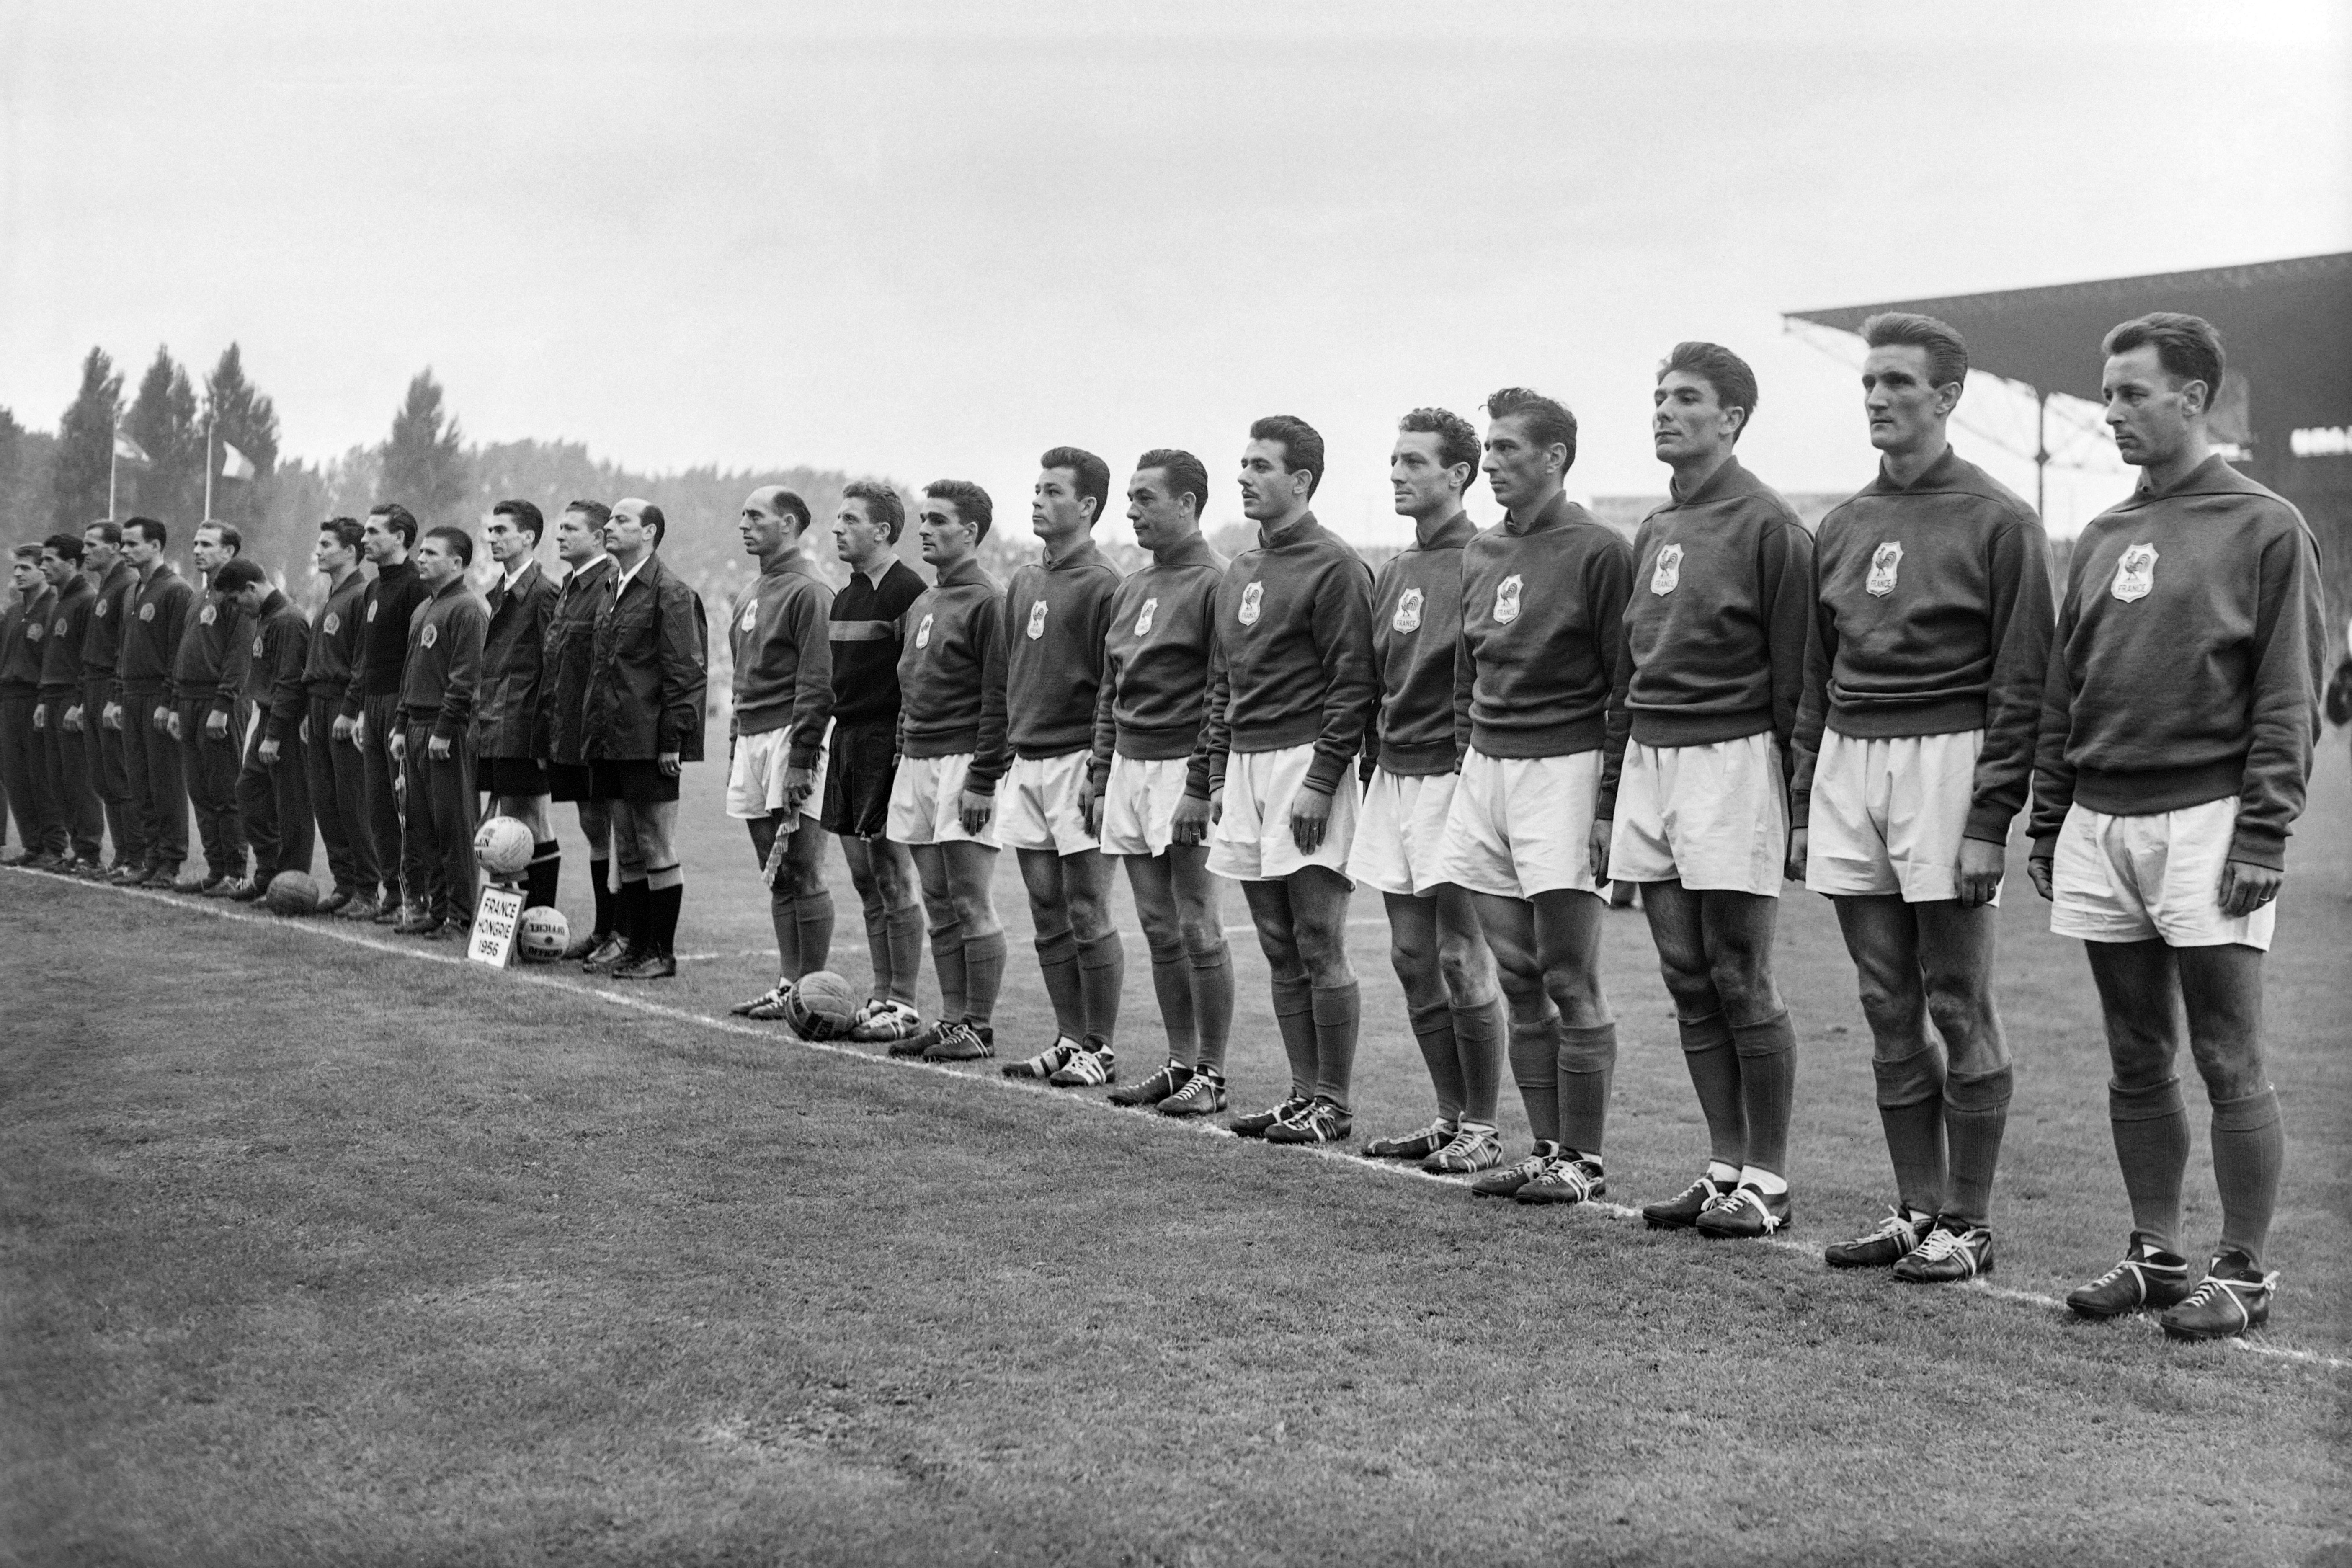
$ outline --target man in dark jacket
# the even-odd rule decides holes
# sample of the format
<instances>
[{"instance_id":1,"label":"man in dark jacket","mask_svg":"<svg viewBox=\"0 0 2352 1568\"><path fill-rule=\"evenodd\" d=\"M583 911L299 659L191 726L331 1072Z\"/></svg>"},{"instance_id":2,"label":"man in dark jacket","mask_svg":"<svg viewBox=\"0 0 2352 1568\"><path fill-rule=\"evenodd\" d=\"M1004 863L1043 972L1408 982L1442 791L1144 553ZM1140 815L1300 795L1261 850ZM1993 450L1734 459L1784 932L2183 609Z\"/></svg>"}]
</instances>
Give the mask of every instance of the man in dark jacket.
<instances>
[{"instance_id":1,"label":"man in dark jacket","mask_svg":"<svg viewBox=\"0 0 2352 1568\"><path fill-rule=\"evenodd\" d=\"M310 631L306 621L252 560L241 557L224 565L215 581L219 591L237 603L250 629L242 696L250 713L236 787L238 808L254 856L254 872L230 898L242 902L258 901L278 875L289 871L310 873L314 840L304 749L299 737L306 703L303 678Z\"/></svg>"},{"instance_id":2,"label":"man in dark jacket","mask_svg":"<svg viewBox=\"0 0 2352 1568\"><path fill-rule=\"evenodd\" d=\"M613 509L604 537L614 563L612 595L603 602L595 623L583 729L593 796L608 803L622 879L616 900L616 932L628 945L598 971L625 980L675 977L674 941L683 897L683 875L674 844L681 764L701 761L708 637L699 596L662 563L657 553L667 522L657 504L628 498Z\"/></svg>"},{"instance_id":3,"label":"man in dark jacket","mask_svg":"<svg viewBox=\"0 0 2352 1568\"><path fill-rule=\"evenodd\" d=\"M375 924L396 924L409 914L403 905L415 900L423 872L418 856L405 844L402 802L394 782L402 776L392 742L402 727L399 718L404 665L411 620L428 595L408 553L416 542L416 521L402 504L387 502L373 508L362 528L362 551L377 572L362 602L362 635L341 713L334 726L334 740L351 739L361 752L366 773L366 828L384 888Z\"/></svg>"},{"instance_id":4,"label":"man in dark jacket","mask_svg":"<svg viewBox=\"0 0 2352 1568\"><path fill-rule=\"evenodd\" d=\"M68 832L66 858L56 870L86 877L102 876L100 859L105 822L102 803L93 785L84 736L81 652L97 595L81 565L85 549L79 537L60 532L43 541L40 569L54 593L43 642L39 707L35 721L44 768Z\"/></svg>"},{"instance_id":5,"label":"man in dark jacket","mask_svg":"<svg viewBox=\"0 0 2352 1568\"><path fill-rule=\"evenodd\" d=\"M83 696L80 724L92 785L100 799L113 847L112 859L104 868L108 879L119 882L143 879L148 853L138 815L131 809L121 713L116 700L125 606L135 585L135 574L122 555L123 527L111 520L102 520L83 529L84 571L92 583L94 597L81 650Z\"/></svg>"},{"instance_id":6,"label":"man in dark jacket","mask_svg":"<svg viewBox=\"0 0 2352 1568\"><path fill-rule=\"evenodd\" d=\"M17 600L0 622L0 778L16 822L24 854L18 863L35 869L56 869L65 836L59 814L41 762L40 737L36 728L43 647L54 596L40 570L40 547L35 543L16 546L10 568Z\"/></svg>"},{"instance_id":7,"label":"man in dark jacket","mask_svg":"<svg viewBox=\"0 0 2352 1568\"><path fill-rule=\"evenodd\" d=\"M144 869L130 884L168 889L175 882L188 850L188 800L180 747L171 739L169 690L173 664L196 593L163 555L168 540L163 522L136 516L124 523L124 552L138 580L125 605L114 701L121 729L132 811L137 815L146 852Z\"/></svg>"},{"instance_id":8,"label":"man in dark jacket","mask_svg":"<svg viewBox=\"0 0 2352 1568\"><path fill-rule=\"evenodd\" d=\"M469 934L476 890L473 843L478 812L472 723L488 617L487 606L465 582L474 542L462 530L446 525L429 531L416 550L415 571L427 597L412 615L402 671L398 732L393 742L393 754L403 769L404 842L417 868L404 918L393 928L399 934L462 939Z\"/></svg>"},{"instance_id":9,"label":"man in dark jacket","mask_svg":"<svg viewBox=\"0 0 2352 1568\"><path fill-rule=\"evenodd\" d=\"M362 642L363 602L368 584L359 568L364 531L356 520L341 516L321 523L314 547L313 566L329 583L329 593L312 618L305 673L306 711L299 735L308 761L308 787L320 837L324 840L333 885L317 912L370 921L379 911L375 898L380 878L366 819L366 764L357 746L337 736L338 724Z\"/></svg>"},{"instance_id":10,"label":"man in dark jacket","mask_svg":"<svg viewBox=\"0 0 2352 1568\"><path fill-rule=\"evenodd\" d=\"M244 877L247 847L236 803L239 727L235 723L245 626L241 611L210 586L210 578L241 553L241 534L230 524L208 521L197 529L192 552L194 563L208 583L194 598L194 614L186 616L166 691L169 731L181 749L182 771L206 864L205 872L174 884L175 891L222 896Z\"/></svg>"},{"instance_id":11,"label":"man in dark jacket","mask_svg":"<svg viewBox=\"0 0 2352 1568\"><path fill-rule=\"evenodd\" d=\"M527 879L526 906L554 906L560 872L560 845L550 834L546 815L550 788L545 763L536 753L538 710L543 697L542 669L548 626L558 595L534 558L545 527L540 509L526 500L498 501L487 527L487 545L501 574L488 595L489 616L475 724L478 789L491 796L495 813L520 820L532 830L534 847Z\"/></svg>"},{"instance_id":12,"label":"man in dark jacket","mask_svg":"<svg viewBox=\"0 0 2352 1568\"><path fill-rule=\"evenodd\" d=\"M556 549L568 572L557 589L544 633L541 694L532 753L545 763L551 800L574 803L580 827L587 842L594 912L592 931L572 941L562 956L572 961L609 962L625 947L614 934L614 897L610 883L610 812L606 803L592 797L588 767L582 747L585 701L593 660L595 617L616 569L604 545L604 530L611 510L599 500L575 500L558 519Z\"/></svg>"}]
</instances>

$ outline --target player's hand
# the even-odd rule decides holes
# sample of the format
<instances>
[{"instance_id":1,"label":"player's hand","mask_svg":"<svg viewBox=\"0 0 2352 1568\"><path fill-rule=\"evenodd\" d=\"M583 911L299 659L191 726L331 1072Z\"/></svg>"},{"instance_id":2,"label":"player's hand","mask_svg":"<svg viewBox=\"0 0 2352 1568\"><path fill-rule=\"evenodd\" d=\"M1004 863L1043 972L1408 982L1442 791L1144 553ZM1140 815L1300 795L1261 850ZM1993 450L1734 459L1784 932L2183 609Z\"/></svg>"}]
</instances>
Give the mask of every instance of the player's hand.
<instances>
[{"instance_id":1,"label":"player's hand","mask_svg":"<svg viewBox=\"0 0 2352 1568\"><path fill-rule=\"evenodd\" d=\"M1189 846L1205 844L1213 819L1211 800L1187 794L1175 806L1171 818L1171 836L1173 843Z\"/></svg>"},{"instance_id":2,"label":"player's hand","mask_svg":"<svg viewBox=\"0 0 2352 1568\"><path fill-rule=\"evenodd\" d=\"M1806 876L1809 859L1809 829L1802 827L1791 827L1788 838L1784 868L1784 879L1792 881L1802 882Z\"/></svg>"},{"instance_id":3,"label":"player's hand","mask_svg":"<svg viewBox=\"0 0 2352 1568\"><path fill-rule=\"evenodd\" d=\"M184 741L183 725L180 716L175 712L167 712L158 710L158 718L170 736L175 742Z\"/></svg>"},{"instance_id":4,"label":"player's hand","mask_svg":"<svg viewBox=\"0 0 2352 1568\"><path fill-rule=\"evenodd\" d=\"M100 722L102 728L121 732L123 729L122 708L120 702L109 702L102 710Z\"/></svg>"},{"instance_id":5,"label":"player's hand","mask_svg":"<svg viewBox=\"0 0 2352 1568\"><path fill-rule=\"evenodd\" d=\"M348 742L356 746L363 746L363 719L356 719L352 716L339 714L332 722L331 739L335 742Z\"/></svg>"},{"instance_id":6,"label":"player's hand","mask_svg":"<svg viewBox=\"0 0 2352 1568\"><path fill-rule=\"evenodd\" d=\"M428 739L428 756L431 761L441 762L449 760L453 750L451 738L436 733Z\"/></svg>"},{"instance_id":7,"label":"player's hand","mask_svg":"<svg viewBox=\"0 0 2352 1568\"><path fill-rule=\"evenodd\" d=\"M1085 829L1089 837L1099 838L1101 828L1101 802L1090 772L1080 781L1077 802Z\"/></svg>"},{"instance_id":8,"label":"player's hand","mask_svg":"<svg viewBox=\"0 0 2352 1568\"><path fill-rule=\"evenodd\" d=\"M978 794L967 789L960 796L959 819L965 832L976 837L985 830L994 813L996 797L992 794Z\"/></svg>"},{"instance_id":9,"label":"player's hand","mask_svg":"<svg viewBox=\"0 0 2352 1568\"><path fill-rule=\"evenodd\" d=\"M387 742L388 754L395 766L404 763L406 746L405 734L396 730L389 737Z\"/></svg>"},{"instance_id":10,"label":"player's hand","mask_svg":"<svg viewBox=\"0 0 2352 1568\"><path fill-rule=\"evenodd\" d=\"M306 715L299 722L298 728L298 740L306 746L312 744L311 728L310 720Z\"/></svg>"},{"instance_id":11,"label":"player's hand","mask_svg":"<svg viewBox=\"0 0 2352 1568\"><path fill-rule=\"evenodd\" d=\"M2231 919L2241 919L2274 901L2284 882L2284 872L2233 859L2225 862L2219 888L2219 901L2224 914Z\"/></svg>"},{"instance_id":12,"label":"player's hand","mask_svg":"<svg viewBox=\"0 0 2352 1568\"><path fill-rule=\"evenodd\" d=\"M2036 856L2028 859L2029 879L2036 890L2046 901L2053 900L2053 860L2048 858Z\"/></svg>"},{"instance_id":13,"label":"player's hand","mask_svg":"<svg viewBox=\"0 0 2352 1568\"><path fill-rule=\"evenodd\" d=\"M1596 885L1607 882L1613 823L1612 818L1595 817L1588 835L1588 851L1591 871Z\"/></svg>"},{"instance_id":14,"label":"player's hand","mask_svg":"<svg viewBox=\"0 0 2352 1568\"><path fill-rule=\"evenodd\" d=\"M227 714L217 710L208 714L205 722L205 733L210 738L217 740L227 736L229 729Z\"/></svg>"},{"instance_id":15,"label":"player's hand","mask_svg":"<svg viewBox=\"0 0 2352 1568\"><path fill-rule=\"evenodd\" d=\"M1294 842L1302 854L1311 856L1320 848L1327 832L1333 802L1332 795L1303 784L1294 797L1290 823Z\"/></svg>"},{"instance_id":16,"label":"player's hand","mask_svg":"<svg viewBox=\"0 0 2352 1568\"><path fill-rule=\"evenodd\" d=\"M1972 838L1963 838L1956 868L1958 902L1966 909L1989 905L1997 894L2005 871L2006 846Z\"/></svg>"},{"instance_id":17,"label":"player's hand","mask_svg":"<svg viewBox=\"0 0 2352 1568\"><path fill-rule=\"evenodd\" d=\"M680 773L680 753L673 752L660 753L657 759L657 765L660 771L665 776L675 777Z\"/></svg>"},{"instance_id":18,"label":"player's hand","mask_svg":"<svg viewBox=\"0 0 2352 1568\"><path fill-rule=\"evenodd\" d=\"M816 773L813 767L788 767L785 786L784 811L789 816L797 815L803 810L814 792Z\"/></svg>"},{"instance_id":19,"label":"player's hand","mask_svg":"<svg viewBox=\"0 0 2352 1568\"><path fill-rule=\"evenodd\" d=\"M62 716L62 730L68 733L81 733L83 730L83 708L78 704L67 708Z\"/></svg>"}]
</instances>

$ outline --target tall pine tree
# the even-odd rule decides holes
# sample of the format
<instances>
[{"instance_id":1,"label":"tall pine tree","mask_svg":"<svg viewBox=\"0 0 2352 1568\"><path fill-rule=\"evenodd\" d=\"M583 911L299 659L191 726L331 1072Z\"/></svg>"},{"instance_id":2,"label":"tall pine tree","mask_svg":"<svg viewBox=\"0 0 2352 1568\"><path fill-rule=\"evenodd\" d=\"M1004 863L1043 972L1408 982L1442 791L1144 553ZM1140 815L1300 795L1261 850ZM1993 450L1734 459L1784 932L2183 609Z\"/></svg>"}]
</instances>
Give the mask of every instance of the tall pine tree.
<instances>
[{"instance_id":1,"label":"tall pine tree","mask_svg":"<svg viewBox=\"0 0 2352 1568\"><path fill-rule=\"evenodd\" d=\"M147 454L151 464L143 469L126 470L120 478L118 509L124 516L136 510L192 529L202 508L204 442L194 392L185 369L173 361L166 348L162 348L142 378L123 427Z\"/></svg>"},{"instance_id":2,"label":"tall pine tree","mask_svg":"<svg viewBox=\"0 0 2352 1568\"><path fill-rule=\"evenodd\" d=\"M80 388L60 419L57 452L52 472L53 520L57 530L79 533L89 522L106 516L113 434L121 408L122 379L103 350L93 346L83 362Z\"/></svg>"},{"instance_id":3,"label":"tall pine tree","mask_svg":"<svg viewBox=\"0 0 2352 1568\"><path fill-rule=\"evenodd\" d=\"M382 488L377 500L404 504L425 527L469 521L463 514L471 489L458 421L444 413L442 389L427 367L411 381L403 407L394 415L390 437L382 449Z\"/></svg>"},{"instance_id":4,"label":"tall pine tree","mask_svg":"<svg viewBox=\"0 0 2352 1568\"><path fill-rule=\"evenodd\" d=\"M254 387L246 376L239 346L233 342L226 348L205 383L205 416L212 425L214 472L220 474L226 458L221 444L233 447L254 464L256 471L251 480L215 479L213 507L215 516L248 531L266 515L279 451L279 424L272 400Z\"/></svg>"}]
</instances>

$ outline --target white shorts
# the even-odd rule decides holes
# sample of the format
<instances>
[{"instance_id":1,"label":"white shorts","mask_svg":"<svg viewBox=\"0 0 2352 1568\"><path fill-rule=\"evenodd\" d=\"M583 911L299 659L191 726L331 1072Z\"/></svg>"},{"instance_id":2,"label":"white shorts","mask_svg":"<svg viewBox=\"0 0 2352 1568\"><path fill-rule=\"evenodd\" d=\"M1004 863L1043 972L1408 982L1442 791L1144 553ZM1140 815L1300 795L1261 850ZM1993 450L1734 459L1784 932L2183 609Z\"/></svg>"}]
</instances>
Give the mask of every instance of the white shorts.
<instances>
[{"instance_id":1,"label":"white shorts","mask_svg":"<svg viewBox=\"0 0 2352 1568\"><path fill-rule=\"evenodd\" d=\"M739 736L733 743L725 809L730 816L750 820L772 816L784 808L792 727L787 726L751 735ZM821 810L824 793L831 728L830 722L814 761L813 788L804 802L804 809L784 826L784 832L796 831L803 818Z\"/></svg>"},{"instance_id":2,"label":"white shorts","mask_svg":"<svg viewBox=\"0 0 2352 1568\"><path fill-rule=\"evenodd\" d=\"M1787 799L1777 742L1769 731L1724 742L1664 748L1629 742L1620 780L1610 858L1612 879L1635 882L1677 880L1692 890L1734 890L1777 898L1783 879L1788 830Z\"/></svg>"},{"instance_id":3,"label":"white shorts","mask_svg":"<svg viewBox=\"0 0 2352 1568\"><path fill-rule=\"evenodd\" d=\"M1449 879L1440 872L1449 813L1457 793L1458 775L1449 772L1425 775L1397 775L1378 768L1365 791L1347 867L1349 879L1388 895L1425 896Z\"/></svg>"},{"instance_id":4,"label":"white shorts","mask_svg":"<svg viewBox=\"0 0 2352 1568\"><path fill-rule=\"evenodd\" d=\"M1473 748L1466 754L1446 828L1439 878L1479 893L1522 899L1565 889L1591 892L1600 890L1591 874L1590 836L1597 804L1602 755L1598 748L1558 756L1520 759L1494 758Z\"/></svg>"},{"instance_id":5,"label":"white shorts","mask_svg":"<svg viewBox=\"0 0 2352 1568\"><path fill-rule=\"evenodd\" d=\"M994 832L999 844L1019 850L1050 851L1063 856L1097 848L1097 841L1087 829L1078 797L1090 759L1090 751L1082 750L1042 759L1014 758L999 787Z\"/></svg>"},{"instance_id":6,"label":"white shorts","mask_svg":"<svg viewBox=\"0 0 2352 1568\"><path fill-rule=\"evenodd\" d=\"M1101 802L1101 847L1106 854L1154 858L1165 852L1173 842L1172 817L1185 793L1190 757L1142 760L1114 754Z\"/></svg>"},{"instance_id":7,"label":"white shorts","mask_svg":"<svg viewBox=\"0 0 2352 1568\"><path fill-rule=\"evenodd\" d=\"M2125 942L2158 939L2172 948L2236 944L2268 951L2276 921L2275 904L2266 904L2238 919L2226 918L2219 903L2220 879L2231 846L2239 802L2232 796L2171 812L2113 816L2073 804L2063 822L2053 861L2053 899L2051 928L2053 933L2091 942Z\"/></svg>"},{"instance_id":8,"label":"white shorts","mask_svg":"<svg viewBox=\"0 0 2352 1568\"><path fill-rule=\"evenodd\" d=\"M961 820L961 800L974 756L971 752L936 757L901 759L894 779L887 808L886 838L909 847L966 840L997 848L994 816L978 836L965 831Z\"/></svg>"},{"instance_id":9,"label":"white shorts","mask_svg":"<svg viewBox=\"0 0 2352 1568\"><path fill-rule=\"evenodd\" d=\"M1224 775L1222 815L1211 830L1209 870L1239 880L1272 880L1285 878L1310 865L1322 866L1344 877L1360 808L1356 791L1344 776L1334 793L1324 837L1314 855L1301 854L1294 840L1290 822L1291 807L1316 754L1312 742L1265 752L1230 752Z\"/></svg>"},{"instance_id":10,"label":"white shorts","mask_svg":"<svg viewBox=\"0 0 2352 1568\"><path fill-rule=\"evenodd\" d=\"M1816 766L1810 811L1806 887L1827 896L1895 895L1914 903L1958 899L1957 863L1974 797L1974 771L1984 738L1981 731L1862 741L1825 729Z\"/></svg>"}]
</instances>

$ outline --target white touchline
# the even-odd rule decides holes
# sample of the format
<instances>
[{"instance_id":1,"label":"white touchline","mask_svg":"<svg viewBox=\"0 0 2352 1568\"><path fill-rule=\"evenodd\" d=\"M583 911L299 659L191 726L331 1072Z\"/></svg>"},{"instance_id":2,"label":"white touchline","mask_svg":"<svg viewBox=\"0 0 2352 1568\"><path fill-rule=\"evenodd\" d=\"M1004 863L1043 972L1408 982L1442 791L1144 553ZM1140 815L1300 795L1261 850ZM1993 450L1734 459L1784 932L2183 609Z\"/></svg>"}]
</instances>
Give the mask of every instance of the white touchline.
<instances>
[{"instance_id":1,"label":"white touchline","mask_svg":"<svg viewBox=\"0 0 2352 1568\"><path fill-rule=\"evenodd\" d=\"M1062 1092L1025 1080L969 1071L942 1063L874 1056L870 1051L829 1042L814 1041L652 1001L645 996L577 984L523 969L498 971L468 963L462 953L422 951L327 925L221 907L217 901L22 871L77 889L130 897L167 908L236 922L268 925L413 961L455 965L488 978L493 974L576 996L588 996L638 1013L751 1039L771 1047L793 1046L877 1067L929 1071L940 1077L1038 1098L1055 1105L1078 1107L1139 1120L1145 1125L1169 1132L1244 1142L1226 1128L1194 1119L1171 1120L1144 1110ZM1327 1146L1284 1146L1276 1157L1287 1159L1302 1153L1357 1171L1461 1190L1467 1184L1462 1179L1423 1172L1413 1165L1380 1162ZM2336 1371L2352 1370L2352 1360L2302 1349L2232 1337L2220 1342L2238 1351ZM2053 1297L1970 1279L1951 1288L2062 1314L2069 1310ZM1821 1260L1821 1247L1786 1237L1760 1237L1750 1243ZM1577 1206L1622 1222L1640 1218L1638 1208L1591 1199ZM1351 925L1386 923L1375 919L1350 921ZM2160 1332L2151 1321L2147 1331Z\"/></svg>"}]
</instances>

